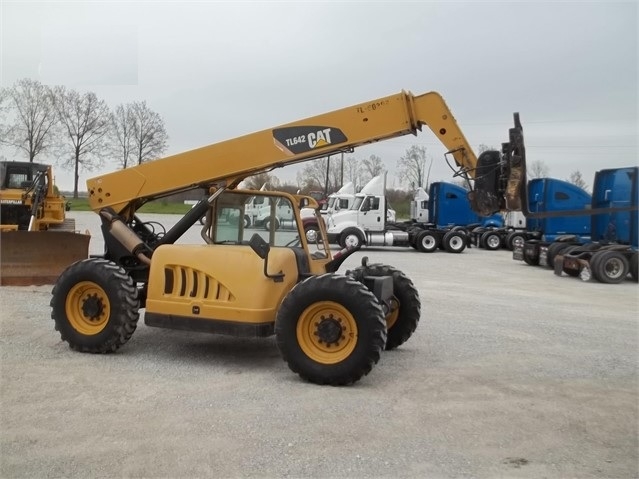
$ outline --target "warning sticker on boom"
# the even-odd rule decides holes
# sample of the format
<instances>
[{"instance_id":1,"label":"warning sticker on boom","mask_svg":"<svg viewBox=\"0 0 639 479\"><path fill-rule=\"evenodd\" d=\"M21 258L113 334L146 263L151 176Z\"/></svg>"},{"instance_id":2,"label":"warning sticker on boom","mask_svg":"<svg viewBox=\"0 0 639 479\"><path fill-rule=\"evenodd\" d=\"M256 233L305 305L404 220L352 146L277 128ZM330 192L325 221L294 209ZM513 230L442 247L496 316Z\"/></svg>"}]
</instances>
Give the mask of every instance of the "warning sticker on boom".
<instances>
[{"instance_id":1,"label":"warning sticker on boom","mask_svg":"<svg viewBox=\"0 0 639 479\"><path fill-rule=\"evenodd\" d=\"M346 142L347 139L343 132L338 128L322 126L298 126L294 127L284 127L273 130L273 135L276 146L286 153L290 155L300 154L321 148Z\"/></svg>"}]
</instances>

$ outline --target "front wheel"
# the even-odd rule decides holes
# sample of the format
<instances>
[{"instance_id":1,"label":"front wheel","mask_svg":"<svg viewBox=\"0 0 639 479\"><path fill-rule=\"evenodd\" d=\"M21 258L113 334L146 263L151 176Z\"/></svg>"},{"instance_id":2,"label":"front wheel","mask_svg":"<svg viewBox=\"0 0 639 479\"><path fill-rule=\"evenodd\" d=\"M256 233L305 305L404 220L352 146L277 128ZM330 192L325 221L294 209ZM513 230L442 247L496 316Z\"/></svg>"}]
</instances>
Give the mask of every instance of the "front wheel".
<instances>
[{"instance_id":1,"label":"front wheel","mask_svg":"<svg viewBox=\"0 0 639 479\"><path fill-rule=\"evenodd\" d=\"M290 369L306 380L317 384L344 385L354 383L370 372L379 359L386 342L386 325L383 311L376 297L361 283L349 277L332 274L311 277L296 285L283 300L276 318L275 331L277 346Z\"/></svg>"},{"instance_id":2,"label":"front wheel","mask_svg":"<svg viewBox=\"0 0 639 479\"><path fill-rule=\"evenodd\" d=\"M97 257L76 262L66 269L58 279L53 289L50 305L52 309L51 317L55 322L55 328L72 349L83 352L104 353L115 351L129 340L136 328L139 315L139 303L136 285L123 269L112 262Z\"/></svg>"},{"instance_id":3,"label":"front wheel","mask_svg":"<svg viewBox=\"0 0 639 479\"><path fill-rule=\"evenodd\" d=\"M342 248L356 248L364 243L364 239L361 232L355 228L347 228L340 236L339 243Z\"/></svg>"},{"instance_id":4,"label":"front wheel","mask_svg":"<svg viewBox=\"0 0 639 479\"><path fill-rule=\"evenodd\" d=\"M395 349L407 341L416 330L421 316L421 304L418 292L413 283L403 272L391 266L379 264L373 264L365 267L359 267L354 270L356 277L373 276L391 276L393 280L393 297L391 303L391 309L386 317L388 333L385 350Z\"/></svg>"}]
</instances>

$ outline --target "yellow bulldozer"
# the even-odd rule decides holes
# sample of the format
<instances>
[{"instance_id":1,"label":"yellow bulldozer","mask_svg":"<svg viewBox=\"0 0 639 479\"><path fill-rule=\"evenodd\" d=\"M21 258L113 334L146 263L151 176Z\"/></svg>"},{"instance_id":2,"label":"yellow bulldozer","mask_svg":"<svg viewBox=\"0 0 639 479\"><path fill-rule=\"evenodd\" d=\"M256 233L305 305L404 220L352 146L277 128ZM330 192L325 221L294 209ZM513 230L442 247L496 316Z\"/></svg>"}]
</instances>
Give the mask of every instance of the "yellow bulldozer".
<instances>
[{"instance_id":1,"label":"yellow bulldozer","mask_svg":"<svg viewBox=\"0 0 639 479\"><path fill-rule=\"evenodd\" d=\"M67 203L64 197L58 193L55 185L51 166L37 163L1 161L0 166L0 285L29 285L52 284L66 267L74 262L88 257L89 235L76 232L74 220L66 217Z\"/></svg>"}]
</instances>

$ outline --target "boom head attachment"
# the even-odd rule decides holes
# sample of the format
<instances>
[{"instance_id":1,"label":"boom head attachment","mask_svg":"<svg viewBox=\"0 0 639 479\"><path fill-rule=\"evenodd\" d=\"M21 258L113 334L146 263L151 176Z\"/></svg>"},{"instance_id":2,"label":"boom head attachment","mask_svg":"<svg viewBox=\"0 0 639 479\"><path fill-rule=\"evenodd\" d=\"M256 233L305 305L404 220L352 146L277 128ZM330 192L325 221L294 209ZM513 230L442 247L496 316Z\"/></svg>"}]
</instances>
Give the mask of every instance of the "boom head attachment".
<instances>
[{"instance_id":1,"label":"boom head attachment","mask_svg":"<svg viewBox=\"0 0 639 479\"><path fill-rule=\"evenodd\" d=\"M469 193L469 198L473 210L482 216L488 216L499 211L507 211L520 210L526 207L526 166L523 130L520 120L519 113L514 113L514 127L509 129L509 141L502 144L502 153L492 150L486 151L480 154L477 161L474 190Z\"/></svg>"}]
</instances>

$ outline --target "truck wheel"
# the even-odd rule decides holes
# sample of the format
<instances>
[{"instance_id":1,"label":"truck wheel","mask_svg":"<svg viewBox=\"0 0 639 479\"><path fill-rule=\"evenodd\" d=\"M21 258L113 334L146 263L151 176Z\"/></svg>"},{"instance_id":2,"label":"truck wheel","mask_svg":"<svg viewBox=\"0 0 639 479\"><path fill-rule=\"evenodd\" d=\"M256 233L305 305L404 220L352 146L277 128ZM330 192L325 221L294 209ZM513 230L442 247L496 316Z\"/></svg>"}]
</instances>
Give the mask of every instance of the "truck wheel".
<instances>
[{"instance_id":1,"label":"truck wheel","mask_svg":"<svg viewBox=\"0 0 639 479\"><path fill-rule=\"evenodd\" d=\"M361 283L350 277L331 274L311 277L296 285L283 300L276 318L275 331L277 346L290 369L306 380L317 384L344 385L354 383L370 372L379 359L386 342L387 333L383 310L374 295Z\"/></svg>"},{"instance_id":2,"label":"truck wheel","mask_svg":"<svg viewBox=\"0 0 639 479\"><path fill-rule=\"evenodd\" d=\"M244 218L244 228L249 228L251 225L251 221L249 216L247 215L245 215Z\"/></svg>"},{"instance_id":3,"label":"truck wheel","mask_svg":"<svg viewBox=\"0 0 639 479\"><path fill-rule=\"evenodd\" d=\"M66 269L58 279L53 289L50 305L52 309L51 317L55 322L55 329L60 332L62 340L68 342L72 349L83 352L104 353L115 351L129 340L136 328L139 315L139 303L136 285L123 269L112 262L99 258L92 258L77 262Z\"/></svg>"},{"instance_id":4,"label":"truck wheel","mask_svg":"<svg viewBox=\"0 0 639 479\"><path fill-rule=\"evenodd\" d=\"M569 276L574 277L578 277L581 271L581 267L576 268L578 269L567 268L565 260L561 270ZM574 252L577 252L578 257L583 251L580 250L580 246L574 245L576 246L571 246L562 251L563 256L569 255Z\"/></svg>"},{"instance_id":5,"label":"truck wheel","mask_svg":"<svg viewBox=\"0 0 639 479\"><path fill-rule=\"evenodd\" d=\"M524 247L525 240L525 236L518 232L512 232L507 235L505 242L507 249L513 251L517 247Z\"/></svg>"},{"instance_id":6,"label":"truck wheel","mask_svg":"<svg viewBox=\"0 0 639 479\"><path fill-rule=\"evenodd\" d=\"M501 238L499 234L491 231L486 231L488 232L483 233L481 238L480 243L485 249L490 250L498 250L501 246Z\"/></svg>"},{"instance_id":7,"label":"truck wheel","mask_svg":"<svg viewBox=\"0 0 639 479\"><path fill-rule=\"evenodd\" d=\"M555 257L567 248L573 245L573 243L565 242L556 242L551 244L548 248L547 253L547 264L550 269L554 269L554 263Z\"/></svg>"},{"instance_id":8,"label":"truck wheel","mask_svg":"<svg viewBox=\"0 0 639 479\"><path fill-rule=\"evenodd\" d=\"M364 276L392 276L393 280L393 300L392 309L386 317L386 323L388 332L388 336L386 342L386 350L394 349L404 343L412 336L418 325L421 314L421 304L418 292L413 283L403 272L391 266L385 265L378 264L365 267L360 267L356 268L356 274Z\"/></svg>"},{"instance_id":9,"label":"truck wheel","mask_svg":"<svg viewBox=\"0 0 639 479\"><path fill-rule=\"evenodd\" d=\"M264 226L267 231L270 231L271 223L271 219L269 218L264 221ZM279 227L280 226L278 218L274 218L274 228L276 231Z\"/></svg>"},{"instance_id":10,"label":"truck wheel","mask_svg":"<svg viewBox=\"0 0 639 479\"><path fill-rule=\"evenodd\" d=\"M630 273L632 278L635 282L639 282L638 275L639 260L639 256L638 252L634 252L631 256L630 261Z\"/></svg>"},{"instance_id":11,"label":"truck wheel","mask_svg":"<svg viewBox=\"0 0 639 479\"><path fill-rule=\"evenodd\" d=\"M315 244L319 239L320 238L319 231L318 227L314 225L309 225L304 228L305 232L306 240L308 244Z\"/></svg>"},{"instance_id":12,"label":"truck wheel","mask_svg":"<svg viewBox=\"0 0 639 479\"><path fill-rule=\"evenodd\" d=\"M364 239L361 232L355 228L347 228L340 236L339 243L342 248L354 248L358 247L364 243Z\"/></svg>"},{"instance_id":13,"label":"truck wheel","mask_svg":"<svg viewBox=\"0 0 639 479\"><path fill-rule=\"evenodd\" d=\"M624 281L629 272L629 264L628 260L622 252L606 250L594 254L591 263L593 276L599 281L603 283L614 284L620 283Z\"/></svg>"},{"instance_id":14,"label":"truck wheel","mask_svg":"<svg viewBox=\"0 0 639 479\"><path fill-rule=\"evenodd\" d=\"M443 243L446 251L450 253L459 253L463 252L466 248L467 244L467 237L462 231L456 230L451 230L444 235L443 239Z\"/></svg>"},{"instance_id":15,"label":"truck wheel","mask_svg":"<svg viewBox=\"0 0 639 479\"><path fill-rule=\"evenodd\" d=\"M418 234L416 244L417 242L417 249L421 252L431 253L437 250L439 246L440 241L439 237L435 234L429 231L423 231Z\"/></svg>"}]
</instances>

